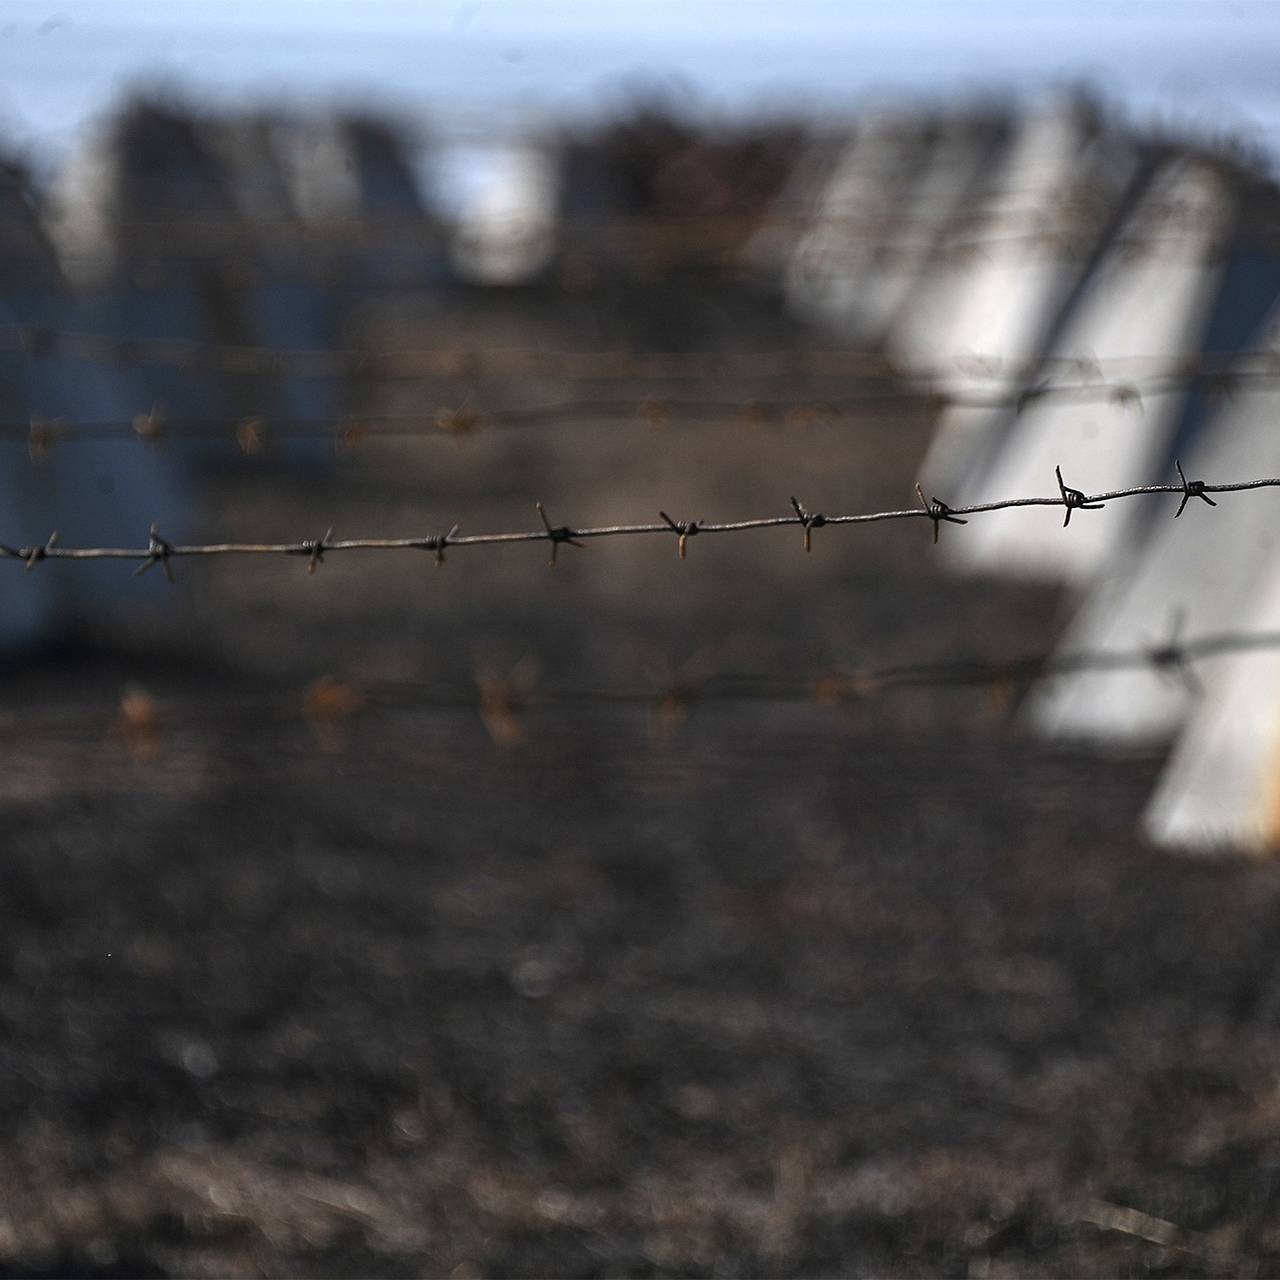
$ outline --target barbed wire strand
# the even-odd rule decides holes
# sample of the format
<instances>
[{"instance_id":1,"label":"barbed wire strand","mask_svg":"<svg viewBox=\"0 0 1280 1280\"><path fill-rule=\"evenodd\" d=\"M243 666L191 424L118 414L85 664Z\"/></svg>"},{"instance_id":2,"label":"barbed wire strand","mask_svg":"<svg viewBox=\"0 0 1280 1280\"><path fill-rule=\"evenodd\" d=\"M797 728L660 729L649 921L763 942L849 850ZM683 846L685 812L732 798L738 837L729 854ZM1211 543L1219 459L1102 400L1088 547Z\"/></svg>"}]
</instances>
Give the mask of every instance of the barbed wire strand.
<instances>
[{"instance_id":1,"label":"barbed wire strand","mask_svg":"<svg viewBox=\"0 0 1280 1280\"><path fill-rule=\"evenodd\" d=\"M333 750L345 749L349 725L366 712L433 710L478 712L484 727L499 747L521 746L527 735L526 714L536 710L640 709L648 712L650 745L661 746L673 739L695 707L766 703L838 709L865 705L906 690L970 690L984 688L1001 694L993 710L1004 712L1037 680L1088 673L1145 670L1176 683L1194 697L1203 692L1195 665L1219 656L1280 650L1280 631L1207 633L1194 639L1180 640L1176 626L1168 640L1130 649L1031 654L1005 659L955 657L895 665L828 668L809 678L781 680L750 672L717 671L695 678L649 679L646 685L540 687L525 658L506 675L478 669L471 682L439 687L412 681L362 684L325 676L292 690L250 691L220 689L211 705L188 696L155 696L133 687L111 708L64 707L51 712L0 712L0 734L20 734L28 741L33 731L60 732L105 724L140 756L154 755L163 734L188 723L207 728L220 723L291 721L301 716L323 746Z\"/></svg>"},{"instance_id":2,"label":"barbed wire strand","mask_svg":"<svg viewBox=\"0 0 1280 1280\"><path fill-rule=\"evenodd\" d=\"M581 351L445 346L375 350L362 348L291 348L180 339L145 340L28 324L0 325L0 352L42 357L58 356L121 367L155 365L201 371L274 377L507 378L553 377L580 380L700 380L716 376L762 379L785 377L877 378L933 388L955 378L1022 386L1057 369L1077 376L1074 387L1102 382L1105 369L1154 379L1216 377L1233 380L1280 375L1280 350L1267 349L1162 355L1045 357L1029 364L982 353L948 354L931 363L917 363L874 350L807 350L792 348L754 351L636 352L624 349Z\"/></svg>"},{"instance_id":3,"label":"barbed wire strand","mask_svg":"<svg viewBox=\"0 0 1280 1280\"><path fill-rule=\"evenodd\" d=\"M516 240L562 230L587 231L635 235L714 234L740 238L762 229L882 234L920 227L933 234L985 226L1001 216L1060 227L1102 225L1121 201L1118 193L1077 181L1052 192L1043 187L992 186L959 210L946 196L931 202L912 197L909 209L896 216L891 206L897 192L856 193L833 208L818 184L804 196L776 196L753 207L723 212L597 210L493 213L478 220L484 228ZM361 236L377 237L377 244L436 243L447 232L466 227L467 221L439 215L427 206L415 211L360 211L342 214L194 210L157 204L147 216L128 208L114 211L106 221L112 241L149 243L166 234L176 244L227 243L235 247L255 233L279 236L284 244L315 239L361 244ZM1216 228L1221 223L1214 211L1172 200L1151 200L1147 206L1161 225L1192 230ZM1274 221L1274 209L1256 211L1251 221L1265 226ZM40 209L59 221L59 211L45 205Z\"/></svg>"},{"instance_id":4,"label":"barbed wire strand","mask_svg":"<svg viewBox=\"0 0 1280 1280\"><path fill-rule=\"evenodd\" d=\"M516 408L479 409L465 402L419 414L348 413L338 417L293 418L251 413L235 419L168 416L158 404L128 420L72 422L35 413L26 423L0 422L0 440L25 441L32 462L44 461L56 446L135 440L155 447L167 441L226 440L248 455L263 454L272 440L330 439L338 452L375 440L419 440L448 437L458 440L486 430L552 428L603 422L660 429L671 426L813 427L871 411L911 406L935 412L955 407L1021 412L1037 401L1051 400L1110 405L1140 413L1147 399L1181 393L1191 385L1210 385L1215 394L1229 395L1242 384L1237 379L1230 387L1196 378L1185 384L1167 379L1159 382L1040 386L1014 394L915 391L899 387L869 389L855 396L791 399L718 400L665 397L566 400ZM1244 385L1280 388L1280 374L1251 376Z\"/></svg>"},{"instance_id":5,"label":"barbed wire strand","mask_svg":"<svg viewBox=\"0 0 1280 1280\"><path fill-rule=\"evenodd\" d=\"M964 524L974 515L1018 508L1044 507L1064 509L1064 529L1076 510L1096 510L1112 502L1146 495L1179 494L1178 518L1193 498L1217 506L1212 496L1280 487L1280 476L1217 484L1187 479L1180 460L1176 461L1179 483L1132 486L1089 494L1065 484L1060 467L1055 469L1057 495L1018 497L953 507L935 496L927 498L920 484L915 485L919 506L903 509L832 515L808 511L794 495L790 500L793 513L716 522L675 518L660 510L660 522L581 527L553 524L541 503L535 504L542 527L524 530L462 534L457 522L446 532L406 537L366 537L334 539L332 526L321 536L285 542L233 542L175 544L166 540L153 522L146 547L63 546L54 531L43 545L23 546L0 544L0 557L24 563L28 572L45 560L120 560L141 562L136 572L143 573L159 564L172 581L171 561L182 558L236 556L304 556L313 575L327 553L412 551L432 551L438 564L443 563L446 550L535 542L549 542L553 566L561 545L581 546L591 540L630 536L666 536L675 538L679 557L685 560L689 541L699 535L737 534L766 528L798 527L803 531L805 551L811 549L813 531L821 527L925 519L932 523L933 542L937 543L943 523Z\"/></svg>"},{"instance_id":6,"label":"barbed wire strand","mask_svg":"<svg viewBox=\"0 0 1280 1280\"><path fill-rule=\"evenodd\" d=\"M1051 243L1091 236L1106 228L1123 202L1121 192L1096 191L1078 182L1053 194L1041 188L997 188L981 194L962 210L944 198L929 208L908 190L909 209L901 210L884 190L827 209L820 189L800 199L779 198L772 206L727 213L683 212L512 213L482 219L482 233L516 246L590 237L591 247L700 249L733 248L762 234L777 232L796 244L815 234L847 242L904 243L914 251L941 243L983 244L995 239L1022 239ZM313 250L436 249L468 229L467 222L438 216L430 209L400 213L361 212L347 215L254 214L162 208L146 217L119 210L103 220L109 230L104 242L115 251L137 245L152 253L245 248L254 245ZM1153 231L1117 236L1122 243L1159 243L1174 235L1197 235L1222 231L1219 211L1173 200L1150 200L1143 205ZM1247 209L1237 224L1244 234L1265 235L1280 231L1275 205ZM1015 233L992 234L993 225L1017 226ZM40 253L39 239L28 235L27 250Z\"/></svg>"}]
</instances>

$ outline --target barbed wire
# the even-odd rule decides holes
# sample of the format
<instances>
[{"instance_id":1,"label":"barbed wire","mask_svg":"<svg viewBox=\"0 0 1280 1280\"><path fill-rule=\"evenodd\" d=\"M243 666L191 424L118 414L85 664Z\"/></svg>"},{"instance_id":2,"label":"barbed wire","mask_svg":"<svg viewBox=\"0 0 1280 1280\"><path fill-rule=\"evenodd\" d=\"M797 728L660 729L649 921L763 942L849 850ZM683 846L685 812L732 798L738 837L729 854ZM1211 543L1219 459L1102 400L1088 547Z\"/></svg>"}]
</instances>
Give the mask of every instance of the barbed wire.
<instances>
[{"instance_id":1,"label":"barbed wire","mask_svg":"<svg viewBox=\"0 0 1280 1280\"><path fill-rule=\"evenodd\" d=\"M473 379L546 377L573 380L701 380L718 377L760 380L789 377L880 379L933 389L959 379L1004 382L1017 387L1054 370L1073 375L1080 381L1065 385L1079 389L1099 384L1105 371L1154 379L1218 378L1230 382L1256 377L1280 376L1280 350L1265 348L1229 351L1119 356L1048 356L1029 364L983 353L950 354L931 362L916 362L874 350L810 350L791 348L744 351L643 352L622 349L587 351L451 346L376 350L356 348L293 348L180 339L145 340L28 324L0 325L0 352L39 358L55 356L125 368L149 365L249 376L308 378L348 377Z\"/></svg>"},{"instance_id":2,"label":"barbed wire","mask_svg":"<svg viewBox=\"0 0 1280 1280\"><path fill-rule=\"evenodd\" d=\"M960 208L946 195L927 201L907 183L900 188L880 185L860 191L851 183L847 197L821 183L802 196L779 196L773 206L711 212L597 210L485 213L474 224L509 244L591 236L597 246L734 247L763 232L777 231L798 240L815 231L848 239L910 246L909 235L921 235L920 244L987 242L992 224L1014 222L1018 238L1059 239L1104 228L1125 203L1124 193L1075 181L1053 191L1040 187L998 187L979 193ZM264 213L155 207L148 213L106 209L91 211L107 232L105 243L117 250L137 244L153 252L245 247L256 242L310 250L332 246L338 250L438 248L453 234L466 231L469 219L445 216L425 205L421 210L335 214ZM1148 198L1141 205L1155 233L1131 236L1136 241L1163 238L1171 233L1197 234L1222 228L1221 208L1211 203ZM1280 215L1274 202L1259 201L1254 201L1235 213L1234 225L1248 234L1280 232ZM0 227L10 232L11 250L41 251L34 225ZM42 216L56 227L68 220L52 209L42 209Z\"/></svg>"},{"instance_id":3,"label":"barbed wire","mask_svg":"<svg viewBox=\"0 0 1280 1280\"><path fill-rule=\"evenodd\" d=\"M386 250L442 250L453 238L473 232L517 249L591 236L591 250L624 253L663 251L679 254L737 251L754 235L774 231L796 241L813 232L833 233L850 242L885 243L907 249L932 246L940 236L948 235L954 242L985 241L979 231L993 215L979 208L958 214L945 208L935 216L908 210L896 217L881 205L829 215L817 211L729 214L484 215L470 224L467 219L440 218L430 213L317 217L292 215L258 216L175 214L145 218L102 216L106 251L126 255L176 255L265 249L269 250L347 253ZM1045 226L1100 225L1110 211L1027 208L1024 220ZM10 252L42 256L48 253L36 235L14 239ZM100 251L96 248L78 252L88 257ZM1047 235L1044 229L1026 235Z\"/></svg>"},{"instance_id":4,"label":"barbed wire","mask_svg":"<svg viewBox=\"0 0 1280 1280\"><path fill-rule=\"evenodd\" d=\"M755 672L713 670L696 673L678 669L661 679L650 673L644 684L542 686L537 655L527 655L506 672L477 668L470 682L435 686L419 681L358 683L326 675L293 690L252 691L220 689L212 702L172 695L158 697L132 686L110 709L87 710L81 705L49 712L0 712L0 734L19 734L28 741L34 731L62 732L96 726L122 738L135 754L148 758L158 752L163 736L189 722L205 728L224 723L304 720L321 745L334 752L346 748L353 723L366 713L397 711L455 711L476 713L495 744L506 749L522 745L528 737L527 713L545 708L565 712L611 709L645 711L649 741L655 748L668 744L698 707L768 703L831 709L856 708L907 690L986 690L995 696L993 711L1006 712L1038 680L1089 673L1147 670L1179 685L1193 698L1204 691L1195 665L1216 657L1280 650L1280 631L1207 633L1192 639L1179 639L1177 619L1169 638L1131 649L1029 654L1002 659L958 657L877 666L831 667L807 678L778 678Z\"/></svg>"},{"instance_id":5,"label":"barbed wire","mask_svg":"<svg viewBox=\"0 0 1280 1280\"><path fill-rule=\"evenodd\" d=\"M1058 214L1031 209L1014 215L1015 228L944 226L907 226L892 212L862 226L811 216L754 222L750 228L684 230L677 224L621 233L553 221L516 235L496 223L444 231L426 219L416 233L354 232L349 240L313 232L292 237L243 223L238 231L203 240L175 223L158 223L154 235L116 236L96 244L59 243L56 250L39 236L29 246L9 245L3 255L11 263L27 261L83 279L144 291L190 285L193 269L216 271L225 282L245 286L303 280L334 288L365 279L370 261L433 279L457 274L455 252L493 245L505 253L526 254L534 277L555 282L568 293L582 293L628 281L638 286L690 274L702 280L776 284L783 279L820 285L834 274L905 268L964 269L994 253L1018 252L1088 263L1103 249L1134 259L1190 246L1203 260L1219 260L1235 246L1262 251L1280 249L1280 218L1229 227L1189 224L1107 234L1106 220L1065 223Z\"/></svg>"},{"instance_id":6,"label":"barbed wire","mask_svg":"<svg viewBox=\"0 0 1280 1280\"><path fill-rule=\"evenodd\" d=\"M731 236L738 240L763 228L802 233L817 229L880 235L918 227L934 233L982 226L1002 215L1061 225L1100 223L1112 215L1120 200L1116 192L1077 181L1054 192L1042 187L998 187L978 195L962 209L944 195L932 201L912 197L909 183L902 190L886 189L882 181L876 188L860 190L851 182L848 197L828 197L821 181L803 195L775 197L774 203L716 211L589 209L490 212L481 216L483 227L514 239L562 229L616 237ZM427 203L416 209L336 213L222 209L166 206L161 192L151 206L89 209L114 241L150 243L163 236L168 246L239 245L256 234L279 238L283 244L335 241L344 246L392 247L438 243L444 232L467 225L468 218L439 213ZM1145 205L1162 225L1198 229L1216 225L1213 209L1203 205L1164 199ZM36 245L36 224L25 209L23 218L0 223L0 231L8 231L15 248ZM37 207L43 224L62 225L70 220L67 212L46 204ZM890 200L905 199L906 206L898 216L887 206Z\"/></svg>"},{"instance_id":7,"label":"barbed wire","mask_svg":"<svg viewBox=\"0 0 1280 1280\"><path fill-rule=\"evenodd\" d=\"M465 403L441 407L426 415L346 414L339 418L311 419L274 418L259 414L232 420L170 417L156 407L127 421L71 423L37 414L26 424L0 422L0 440L25 440L32 463L46 462L56 447L106 441L137 441L156 449L168 442L230 440L246 456L266 455L277 441L328 439L338 455L375 441L453 439L459 443L484 430L566 426L585 422L639 425L657 431L674 425L697 426L737 424L752 428L775 427L805 428L836 422L856 409L899 406L922 397L868 394L827 401L804 400L726 401L655 399L567 401L515 409L478 410Z\"/></svg>"},{"instance_id":8,"label":"barbed wire","mask_svg":"<svg viewBox=\"0 0 1280 1280\"><path fill-rule=\"evenodd\" d=\"M35 413L26 423L0 421L0 440L25 441L31 462L44 462L56 447L107 441L136 441L156 448L166 442L226 440L250 457L266 453L273 441L329 439L338 454L378 440L423 440L448 437L460 442L481 431L560 427L586 423L632 424L658 430L673 426L720 426L808 428L835 423L854 414L909 406L936 413L952 407L1021 411L1039 400L1069 400L1076 403L1105 403L1141 413L1145 399L1205 386L1225 395L1243 386L1280 386L1280 372L1242 375L1196 375L1189 379L1161 378L1124 383L1046 384L1013 392L924 391L894 384L867 386L857 394L831 398L722 400L651 396L641 398L568 400L511 408L480 409L465 401L418 414L352 413L326 418L292 418L250 413L234 419L169 416L159 404L126 420L72 422Z\"/></svg>"},{"instance_id":9,"label":"barbed wire","mask_svg":"<svg viewBox=\"0 0 1280 1280\"><path fill-rule=\"evenodd\" d=\"M1060 467L1055 469L1057 495L1018 497L953 507L937 497L926 497L921 484L915 485L919 506L904 509L829 515L809 510L794 496L790 500L792 513L719 522L675 518L660 510L660 522L584 527L553 524L541 502L534 504L542 527L513 531L462 534L456 522L445 532L406 537L371 537L334 539L332 526L321 536L285 542L232 542L176 544L165 539L153 522L146 547L62 546L55 530L42 545L22 546L0 544L0 557L25 564L28 572L45 560L120 560L141 562L135 572L141 574L158 565L173 582L172 561L180 558L270 556L304 557L313 575L327 554L359 551L376 552L428 551L439 566L450 548L490 548L508 544L548 542L554 567L561 546L583 547L587 541L630 536L664 536L674 538L680 560L686 558L689 541L699 535L737 534L769 528L800 527L805 551L811 550L813 532L822 527L925 519L931 523L934 544L944 523L964 525L972 515L1018 508L1043 507L1064 509L1064 529L1076 511L1100 509L1108 503L1145 495L1174 494L1181 496L1175 518L1181 517L1192 498L1216 507L1214 496L1280 486L1280 476L1216 484L1186 477L1180 460L1175 461L1179 483L1127 487L1089 494L1066 484Z\"/></svg>"}]
</instances>

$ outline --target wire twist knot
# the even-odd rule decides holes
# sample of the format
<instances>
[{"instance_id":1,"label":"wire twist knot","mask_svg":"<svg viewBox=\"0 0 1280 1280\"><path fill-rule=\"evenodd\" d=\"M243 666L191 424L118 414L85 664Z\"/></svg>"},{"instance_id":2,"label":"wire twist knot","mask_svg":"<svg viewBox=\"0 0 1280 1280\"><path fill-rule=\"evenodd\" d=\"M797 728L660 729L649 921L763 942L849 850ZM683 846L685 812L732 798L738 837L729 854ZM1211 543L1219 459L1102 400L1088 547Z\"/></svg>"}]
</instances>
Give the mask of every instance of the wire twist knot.
<instances>
[{"instance_id":1,"label":"wire twist knot","mask_svg":"<svg viewBox=\"0 0 1280 1280\"><path fill-rule=\"evenodd\" d=\"M926 499L922 486L917 482L915 489L925 514L932 521L933 529L933 543L937 545L941 521L964 525L969 522L954 514L954 510L936 496L930 499Z\"/></svg>"},{"instance_id":2,"label":"wire twist knot","mask_svg":"<svg viewBox=\"0 0 1280 1280\"><path fill-rule=\"evenodd\" d=\"M148 541L148 557L134 572L134 576L141 576L157 564L161 565L167 579L171 584L175 581L170 561L173 550L172 544L159 535L158 522L153 522L149 530Z\"/></svg>"},{"instance_id":3,"label":"wire twist knot","mask_svg":"<svg viewBox=\"0 0 1280 1280\"><path fill-rule=\"evenodd\" d=\"M436 566L441 568L445 563L445 549L459 532L460 524L455 523L448 532L440 535L433 535L423 539L417 544L421 549L434 552Z\"/></svg>"},{"instance_id":4,"label":"wire twist knot","mask_svg":"<svg viewBox=\"0 0 1280 1280\"><path fill-rule=\"evenodd\" d=\"M1105 504L1090 502L1087 496L1083 491L1071 487L1065 484L1060 466L1055 466L1055 474L1060 492L1061 500L1065 508L1063 527L1068 527L1072 512L1076 510L1094 510L1103 509Z\"/></svg>"},{"instance_id":5,"label":"wire twist knot","mask_svg":"<svg viewBox=\"0 0 1280 1280\"><path fill-rule=\"evenodd\" d=\"M43 545L17 549L16 553L10 548L5 548L6 552L13 554L25 561L25 571L29 572L41 561L47 558L56 545L58 537L58 530L53 530Z\"/></svg>"},{"instance_id":6,"label":"wire twist knot","mask_svg":"<svg viewBox=\"0 0 1280 1280\"><path fill-rule=\"evenodd\" d=\"M584 544L576 539L576 531L567 526L553 526L550 521L541 502L536 502L535 506L544 526L547 538L551 544L550 566L554 567L557 561L557 554L559 545L566 544L581 548Z\"/></svg>"},{"instance_id":7,"label":"wire twist knot","mask_svg":"<svg viewBox=\"0 0 1280 1280\"><path fill-rule=\"evenodd\" d=\"M1182 497L1174 518L1179 518L1192 498L1199 498L1212 507L1218 504L1205 492L1206 482L1202 480L1195 480L1189 481L1186 477L1180 459L1176 459L1175 464L1182 487Z\"/></svg>"},{"instance_id":8,"label":"wire twist knot","mask_svg":"<svg viewBox=\"0 0 1280 1280\"><path fill-rule=\"evenodd\" d=\"M294 554L304 555L308 556L308 574L314 574L317 567L323 563L323 557L325 552L329 547L334 528L330 527L323 536L317 539L304 540Z\"/></svg>"},{"instance_id":9,"label":"wire twist knot","mask_svg":"<svg viewBox=\"0 0 1280 1280\"><path fill-rule=\"evenodd\" d=\"M687 540L700 532L700 522L696 520L675 522L665 511L660 511L660 516L672 531L677 535L679 559L684 560L687 556Z\"/></svg>"},{"instance_id":10,"label":"wire twist knot","mask_svg":"<svg viewBox=\"0 0 1280 1280\"><path fill-rule=\"evenodd\" d=\"M797 517L804 530L804 551L811 552L811 539L812 529L824 526L827 522L825 515L818 513L809 513L802 505L794 495L790 500Z\"/></svg>"}]
</instances>

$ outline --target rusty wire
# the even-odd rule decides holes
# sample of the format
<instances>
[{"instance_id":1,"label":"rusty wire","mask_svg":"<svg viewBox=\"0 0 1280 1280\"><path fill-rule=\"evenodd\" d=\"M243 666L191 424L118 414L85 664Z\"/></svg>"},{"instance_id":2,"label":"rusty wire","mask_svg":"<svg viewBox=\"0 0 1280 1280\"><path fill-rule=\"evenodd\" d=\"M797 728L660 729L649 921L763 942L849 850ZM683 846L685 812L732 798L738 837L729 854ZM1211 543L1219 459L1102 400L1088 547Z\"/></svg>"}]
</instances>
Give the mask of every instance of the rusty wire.
<instances>
[{"instance_id":1,"label":"rusty wire","mask_svg":"<svg viewBox=\"0 0 1280 1280\"><path fill-rule=\"evenodd\" d=\"M334 418L303 419L251 414L236 419L171 417L158 406L129 420L72 423L35 413L27 423L0 423L0 440L25 440L32 462L45 461L56 447L106 441L137 441L155 447L167 442L227 440L249 456L264 454L275 441L329 439L337 453L352 450L361 444L381 440L423 440L448 437L461 442L479 431L606 423L633 424L658 429L673 425L720 425L809 427L835 421L853 411L900 404L901 398L867 392L864 396L833 399L777 399L742 401L692 400L668 397L569 400L517 408L478 409L465 402L415 414L350 413Z\"/></svg>"},{"instance_id":2,"label":"rusty wire","mask_svg":"<svg viewBox=\"0 0 1280 1280\"><path fill-rule=\"evenodd\" d=\"M145 547L63 546L55 530L42 545L0 545L0 557L23 563L29 571L45 560L119 560L140 562L136 572L143 573L159 564L171 579L173 559L220 556L288 556L305 558L313 575L328 553L411 551L431 551L437 564L443 564L446 550L536 542L550 543L552 566L561 545L580 547L592 540L630 536L663 536L674 538L680 559L686 559L689 541L700 535L735 534L768 528L799 527L806 552L811 548L813 531L820 527L922 519L930 521L935 544L943 523L964 524L974 515L1016 508L1043 507L1063 509L1065 527L1075 511L1094 511L1112 502L1145 495L1176 494L1181 499L1174 518L1181 516L1191 498L1217 506L1209 496L1280 487L1280 477L1217 483L1187 478L1178 460L1178 483L1150 484L1089 493L1065 484L1060 467L1056 469L1057 495L1018 497L954 507L916 485L918 506L902 509L829 515L808 510L793 495L790 513L724 521L678 518L660 510L660 521L585 527L553 523L540 502L535 504L541 527L521 530L462 534L457 521L446 532L400 537L365 537L334 539L332 526L324 534L286 542L235 542L176 544L165 539L153 522Z\"/></svg>"},{"instance_id":3,"label":"rusty wire","mask_svg":"<svg viewBox=\"0 0 1280 1280\"><path fill-rule=\"evenodd\" d=\"M660 429L670 426L814 427L880 409L913 408L935 412L954 407L1020 412L1040 400L1063 400L1083 404L1104 404L1140 412L1146 398L1182 393L1189 385L1201 385L1225 395L1241 385L1280 387L1280 373L1231 378L1198 376L1188 381L1165 378L1126 383L1046 384L1018 391L923 391L892 384L862 387L857 394L823 398L697 399L658 395L620 399L582 398L515 407L480 409L469 400L417 414L348 413L339 417L295 418L250 413L235 419L170 416L158 405L127 420L72 422L35 413L25 422L0 422L0 440L25 440L31 461L44 461L56 447L106 441L136 441L156 447L166 441L231 441L246 455L264 454L273 440L329 439L338 453L375 440L422 440L447 437L460 440L482 431L608 423L631 424Z\"/></svg>"},{"instance_id":4,"label":"rusty wire","mask_svg":"<svg viewBox=\"0 0 1280 1280\"><path fill-rule=\"evenodd\" d=\"M131 686L113 709L60 708L54 711L0 714L0 734L55 733L103 724L137 756L148 760L160 752L164 735L187 724L205 728L221 723L303 720L325 750L341 751L349 745L352 726L366 713L433 711L474 712L497 747L516 748L528 741L527 713L545 709L568 713L608 709L646 712L650 745L667 746L698 707L767 704L854 709L907 690L988 690L994 715L1006 713L1036 680L1087 673L1145 670L1176 683L1194 697L1202 692L1195 664L1220 656L1280 650L1280 631L1216 632L1181 641L1175 631L1170 639L1131 649L1029 654L1006 659L956 657L879 666L833 667L807 678L776 678L756 672L717 670L611 685L541 685L536 675L541 664L530 654L505 674L480 668L470 682L436 686L420 680L360 684L325 675L302 687L274 691L219 690L212 704L189 697L156 696Z\"/></svg>"},{"instance_id":5,"label":"rusty wire","mask_svg":"<svg viewBox=\"0 0 1280 1280\"><path fill-rule=\"evenodd\" d=\"M525 379L541 377L581 381L653 380L702 380L719 377L759 380L792 377L889 380L928 390L944 391L958 381L1002 382L1027 397L1063 388L1120 391L1132 381L1218 379L1226 385L1280 375L1280 351L1267 349L1109 357L1044 357L1029 365L981 353L948 356L916 364L876 350L791 348L747 351L638 352L626 349L564 350L446 346L376 350L364 348L283 348L249 344L177 339L144 340L30 324L0 324L0 351L38 358L55 356L124 368L158 366L245 376L305 378L373 377L391 379ZM1076 381L1027 386L1050 373Z\"/></svg>"},{"instance_id":6,"label":"rusty wire","mask_svg":"<svg viewBox=\"0 0 1280 1280\"><path fill-rule=\"evenodd\" d=\"M905 211L890 208L882 190L864 196L851 207L825 209L819 192L798 200L780 196L774 207L735 212L578 212L548 216L512 214L484 219L484 230L510 244L585 240L593 249L642 255L654 252L714 254L737 250L760 234L776 233L795 245L814 232L862 251L899 247L912 253L941 246L971 250L1012 240L1059 247L1097 234L1114 215L1119 201L1113 193L1093 191L1078 183L1050 196L1040 191L997 188L980 194L959 211L944 200L937 208L923 208L907 189L912 207ZM147 254L213 253L242 250L248 245L305 251L437 250L466 225L435 216L430 209L401 213L363 211L347 215L243 214L160 208L145 216L118 210L110 223L109 250ZM1143 204L1157 233L1123 235L1124 244L1165 244L1172 235L1195 235L1221 230L1219 213L1174 200L1151 200ZM1238 220L1241 233L1254 237L1274 236L1277 230L1276 208L1266 204L1245 210ZM1012 221L1021 228L1012 234L989 231L995 220Z\"/></svg>"}]
</instances>

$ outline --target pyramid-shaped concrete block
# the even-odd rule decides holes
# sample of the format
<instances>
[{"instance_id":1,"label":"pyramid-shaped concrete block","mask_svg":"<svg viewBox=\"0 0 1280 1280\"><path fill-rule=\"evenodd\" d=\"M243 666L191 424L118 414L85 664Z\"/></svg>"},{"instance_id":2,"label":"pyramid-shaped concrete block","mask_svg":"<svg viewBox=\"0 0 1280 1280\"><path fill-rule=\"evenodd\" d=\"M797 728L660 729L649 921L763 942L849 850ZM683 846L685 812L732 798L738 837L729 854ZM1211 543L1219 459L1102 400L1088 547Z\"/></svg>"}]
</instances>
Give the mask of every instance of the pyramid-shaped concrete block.
<instances>
[{"instance_id":1,"label":"pyramid-shaped concrete block","mask_svg":"<svg viewBox=\"0 0 1280 1280\"><path fill-rule=\"evenodd\" d=\"M900 358L931 373L933 389L954 400L943 410L920 474L926 485L952 503L971 470L983 464L1012 418L1007 406L1027 372L1038 363L1073 295L1092 263L1137 170L1137 148L1106 131L1083 105L1072 99L1051 104L1026 117L986 196L940 251L938 267L897 327L891 345Z\"/></svg>"},{"instance_id":2,"label":"pyramid-shaped concrete block","mask_svg":"<svg viewBox=\"0 0 1280 1280\"><path fill-rule=\"evenodd\" d=\"M1222 275L1224 248L1232 224L1233 192L1214 167L1195 159L1177 158L1161 166L1082 290L1049 350L1046 381L1073 367L1111 369L1155 355L1198 353ZM1167 455L1181 411L1182 386L1160 387L1147 392L1107 389L1095 398L1085 375L1078 392L1035 397L1007 423L998 449L978 466L950 500L953 505L981 504L1011 497L1054 493L1055 468L1060 468L1068 484L1087 493L1151 483ZM974 521L967 538L952 540L946 551L953 564L969 569L1016 576L1060 578L1084 585L1126 540L1134 511L1130 503L1091 517L1079 514L1064 531L1061 511L1041 507L999 511Z\"/></svg>"}]
</instances>

